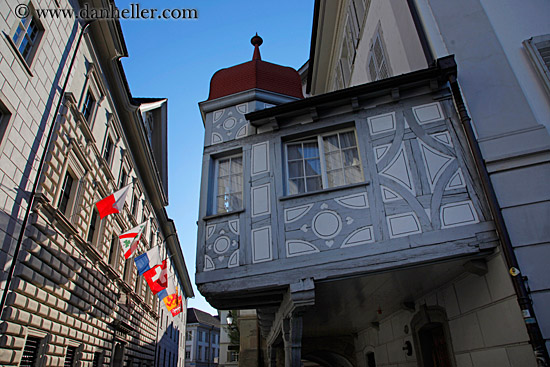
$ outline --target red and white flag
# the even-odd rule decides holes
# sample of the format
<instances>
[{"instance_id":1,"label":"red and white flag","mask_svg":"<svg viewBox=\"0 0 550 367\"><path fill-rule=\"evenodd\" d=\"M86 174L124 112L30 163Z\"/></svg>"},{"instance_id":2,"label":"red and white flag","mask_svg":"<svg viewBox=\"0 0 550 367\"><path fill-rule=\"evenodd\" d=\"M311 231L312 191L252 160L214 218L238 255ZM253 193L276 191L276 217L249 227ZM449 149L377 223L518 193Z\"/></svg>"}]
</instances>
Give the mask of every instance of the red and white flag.
<instances>
[{"instance_id":1,"label":"red and white flag","mask_svg":"<svg viewBox=\"0 0 550 367\"><path fill-rule=\"evenodd\" d=\"M108 196L96 203L97 208L101 219L108 215L112 214L119 213L122 209L126 200L126 196L129 189L130 185L128 185Z\"/></svg>"},{"instance_id":2,"label":"red and white flag","mask_svg":"<svg viewBox=\"0 0 550 367\"><path fill-rule=\"evenodd\" d=\"M172 309L170 311L173 317L174 316L175 316L182 312L182 308L183 304L182 301L182 297L180 294L177 299L177 305Z\"/></svg>"},{"instance_id":3,"label":"red and white flag","mask_svg":"<svg viewBox=\"0 0 550 367\"><path fill-rule=\"evenodd\" d=\"M122 247L125 259L127 259L132 256L139 244L144 228L146 227L147 221L131 229L130 230L119 235L119 240Z\"/></svg>"},{"instance_id":4,"label":"red and white flag","mask_svg":"<svg viewBox=\"0 0 550 367\"><path fill-rule=\"evenodd\" d=\"M163 260L161 265L158 265L146 271L143 275L147 282L153 294L156 294L161 291L167 288L168 279L167 276L167 261Z\"/></svg>"}]
</instances>

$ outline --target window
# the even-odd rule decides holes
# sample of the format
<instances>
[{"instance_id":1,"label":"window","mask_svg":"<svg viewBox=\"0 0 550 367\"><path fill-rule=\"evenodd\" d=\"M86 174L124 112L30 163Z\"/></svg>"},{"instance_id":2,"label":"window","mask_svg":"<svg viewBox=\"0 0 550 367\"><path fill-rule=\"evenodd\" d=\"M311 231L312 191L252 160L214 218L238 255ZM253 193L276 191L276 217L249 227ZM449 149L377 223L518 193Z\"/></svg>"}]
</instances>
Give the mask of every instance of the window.
<instances>
[{"instance_id":1,"label":"window","mask_svg":"<svg viewBox=\"0 0 550 367\"><path fill-rule=\"evenodd\" d=\"M530 38L522 42L531 59L548 93L550 93L550 34Z\"/></svg>"},{"instance_id":2,"label":"window","mask_svg":"<svg viewBox=\"0 0 550 367\"><path fill-rule=\"evenodd\" d=\"M354 130L323 135L295 142L286 143L287 172L288 184L288 194L296 194L309 192L356 183L363 181L362 169Z\"/></svg>"},{"instance_id":3,"label":"window","mask_svg":"<svg viewBox=\"0 0 550 367\"><path fill-rule=\"evenodd\" d=\"M191 331L187 331L186 338L186 340L190 341L191 339L192 341L192 336L193 332Z\"/></svg>"},{"instance_id":4,"label":"window","mask_svg":"<svg viewBox=\"0 0 550 367\"><path fill-rule=\"evenodd\" d=\"M132 272L132 267L129 260L127 259L124 264L123 277L124 281L129 284L131 278Z\"/></svg>"},{"instance_id":5,"label":"window","mask_svg":"<svg viewBox=\"0 0 550 367\"><path fill-rule=\"evenodd\" d=\"M64 178L63 183L61 188L61 192L59 197L58 208L59 211L66 215L69 207L70 197L71 199L71 193L73 186L74 179L68 171Z\"/></svg>"},{"instance_id":6,"label":"window","mask_svg":"<svg viewBox=\"0 0 550 367\"><path fill-rule=\"evenodd\" d=\"M123 168L121 172L120 180L119 185L119 189L124 187L125 186L127 181L128 175L125 169Z\"/></svg>"},{"instance_id":7,"label":"window","mask_svg":"<svg viewBox=\"0 0 550 367\"><path fill-rule=\"evenodd\" d=\"M25 345L23 352L22 358L19 366L24 367L30 367L35 366L38 359L39 359L40 349L40 345L42 341L42 338L34 336L28 336Z\"/></svg>"},{"instance_id":8,"label":"window","mask_svg":"<svg viewBox=\"0 0 550 367\"><path fill-rule=\"evenodd\" d=\"M216 169L217 173L216 200L216 213L222 213L242 209L243 173L243 168L242 155L232 157L220 159L217 162Z\"/></svg>"},{"instance_id":9,"label":"window","mask_svg":"<svg viewBox=\"0 0 550 367\"><path fill-rule=\"evenodd\" d=\"M191 358L190 351L185 351L185 359L188 360Z\"/></svg>"},{"instance_id":10,"label":"window","mask_svg":"<svg viewBox=\"0 0 550 367\"><path fill-rule=\"evenodd\" d=\"M201 360L203 359L202 356L203 358L202 351L202 346L198 346L198 351L197 360Z\"/></svg>"},{"instance_id":11,"label":"window","mask_svg":"<svg viewBox=\"0 0 550 367\"><path fill-rule=\"evenodd\" d=\"M108 262L112 267L117 268L117 264L118 246L119 248L118 241L118 237L114 235L111 241L111 246L110 248Z\"/></svg>"},{"instance_id":12,"label":"window","mask_svg":"<svg viewBox=\"0 0 550 367\"><path fill-rule=\"evenodd\" d=\"M153 227L152 223L149 235L149 244L152 248L154 244L154 235L156 231Z\"/></svg>"},{"instance_id":13,"label":"window","mask_svg":"<svg viewBox=\"0 0 550 367\"><path fill-rule=\"evenodd\" d=\"M77 347L75 346L68 346L67 349L65 358L64 367L73 367L74 363L76 359L76 355Z\"/></svg>"},{"instance_id":14,"label":"window","mask_svg":"<svg viewBox=\"0 0 550 367\"><path fill-rule=\"evenodd\" d=\"M205 360L209 360L210 356L209 355L209 347L205 347Z\"/></svg>"},{"instance_id":15,"label":"window","mask_svg":"<svg viewBox=\"0 0 550 367\"><path fill-rule=\"evenodd\" d=\"M93 112L94 106L96 102L93 93L89 89L86 94L84 102L82 106L82 112L86 121L90 122L91 117Z\"/></svg>"},{"instance_id":16,"label":"window","mask_svg":"<svg viewBox=\"0 0 550 367\"><path fill-rule=\"evenodd\" d=\"M137 216L139 199L137 195L135 195L133 196L132 207L132 214L135 218Z\"/></svg>"},{"instance_id":17,"label":"window","mask_svg":"<svg viewBox=\"0 0 550 367\"><path fill-rule=\"evenodd\" d=\"M89 230L87 238L87 242L89 243L93 243L96 232L96 231L98 224L98 217L97 212L94 208L92 215L90 223Z\"/></svg>"},{"instance_id":18,"label":"window","mask_svg":"<svg viewBox=\"0 0 550 367\"><path fill-rule=\"evenodd\" d=\"M0 101L0 143L3 139L4 133L6 132L11 115L8 108Z\"/></svg>"},{"instance_id":19,"label":"window","mask_svg":"<svg viewBox=\"0 0 550 367\"><path fill-rule=\"evenodd\" d=\"M239 358L239 352L234 350L228 352L228 361L231 362L238 362Z\"/></svg>"},{"instance_id":20,"label":"window","mask_svg":"<svg viewBox=\"0 0 550 367\"><path fill-rule=\"evenodd\" d=\"M108 136L105 144L103 157L107 163L109 166L111 162L112 152L113 154L114 145L112 139Z\"/></svg>"},{"instance_id":21,"label":"window","mask_svg":"<svg viewBox=\"0 0 550 367\"><path fill-rule=\"evenodd\" d=\"M368 64L367 66L371 81L375 81L389 77L391 73L389 68L388 59L386 55L385 47L383 43L381 29L379 24L378 29L373 38L368 58Z\"/></svg>"},{"instance_id":22,"label":"window","mask_svg":"<svg viewBox=\"0 0 550 367\"><path fill-rule=\"evenodd\" d=\"M104 361L105 352L96 351L95 353L94 351L94 357L92 363L92 367L103 367Z\"/></svg>"},{"instance_id":23,"label":"window","mask_svg":"<svg viewBox=\"0 0 550 367\"><path fill-rule=\"evenodd\" d=\"M42 32L42 28L34 14L34 10L30 3L28 8L29 12L29 15L22 19L18 20L12 37L11 39L22 57L28 65L30 65L39 44Z\"/></svg>"}]
</instances>

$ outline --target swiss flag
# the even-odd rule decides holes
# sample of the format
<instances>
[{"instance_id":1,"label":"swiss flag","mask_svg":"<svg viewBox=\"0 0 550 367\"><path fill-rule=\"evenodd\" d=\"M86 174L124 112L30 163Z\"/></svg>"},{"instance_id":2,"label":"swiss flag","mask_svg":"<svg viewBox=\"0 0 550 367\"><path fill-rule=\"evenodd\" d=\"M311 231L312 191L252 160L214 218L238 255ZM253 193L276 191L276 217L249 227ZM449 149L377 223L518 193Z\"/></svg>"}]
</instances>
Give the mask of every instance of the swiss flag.
<instances>
[{"instance_id":1,"label":"swiss flag","mask_svg":"<svg viewBox=\"0 0 550 367\"><path fill-rule=\"evenodd\" d=\"M166 260L163 260L161 265L154 266L154 267L144 273L143 275L152 291L154 295L155 294L167 288L167 269Z\"/></svg>"},{"instance_id":2,"label":"swiss flag","mask_svg":"<svg viewBox=\"0 0 550 367\"><path fill-rule=\"evenodd\" d=\"M108 196L96 203L97 208L101 219L108 215L112 214L119 213L122 209L126 200L126 196L129 189L130 185L128 185Z\"/></svg>"}]
</instances>

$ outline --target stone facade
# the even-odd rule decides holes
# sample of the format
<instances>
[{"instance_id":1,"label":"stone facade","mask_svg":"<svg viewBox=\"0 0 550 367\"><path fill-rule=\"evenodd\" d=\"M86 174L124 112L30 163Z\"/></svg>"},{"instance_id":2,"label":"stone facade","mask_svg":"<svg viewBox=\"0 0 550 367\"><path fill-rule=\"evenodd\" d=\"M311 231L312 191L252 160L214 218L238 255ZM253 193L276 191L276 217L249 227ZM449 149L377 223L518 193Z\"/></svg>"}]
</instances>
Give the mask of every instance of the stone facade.
<instances>
[{"instance_id":1,"label":"stone facade","mask_svg":"<svg viewBox=\"0 0 550 367\"><path fill-rule=\"evenodd\" d=\"M0 365L19 365L25 350L37 349L23 358L35 358L41 365L60 366L71 361L83 365L154 365L158 337L159 302L149 289L143 278L138 276L132 259L125 261L118 242L118 235L142 222L148 223L137 253L158 244L165 255L172 256L172 268L184 299L193 295L173 222L166 215L167 196L165 136L159 135L166 126L166 99L135 100L130 94L120 62L113 62L113 58L127 55L119 23L114 20L91 23L88 27L72 18L38 18L34 9L57 7L54 1L31 1L31 16L20 21L12 11L18 3L11 0L0 5L0 26L4 33L0 56L0 139L0 191L2 288L7 297L2 311ZM99 220L93 204L127 184L131 184L122 213ZM23 238L20 233L43 153L46 157L37 184ZM29 50L23 48L18 26L30 35L32 26L36 27L36 35ZM149 114L153 126L148 137L144 123ZM14 265L13 279L7 284L8 273ZM51 143L47 146L47 137L53 123ZM184 331L184 322L175 328Z\"/></svg>"}]
</instances>

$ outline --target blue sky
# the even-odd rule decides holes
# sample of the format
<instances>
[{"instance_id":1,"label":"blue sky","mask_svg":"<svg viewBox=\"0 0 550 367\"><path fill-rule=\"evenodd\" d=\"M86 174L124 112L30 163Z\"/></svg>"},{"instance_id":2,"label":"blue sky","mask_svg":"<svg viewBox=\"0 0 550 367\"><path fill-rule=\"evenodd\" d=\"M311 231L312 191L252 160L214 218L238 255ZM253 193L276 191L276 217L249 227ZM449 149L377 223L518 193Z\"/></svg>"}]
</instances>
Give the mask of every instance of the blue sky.
<instances>
[{"instance_id":1,"label":"blue sky","mask_svg":"<svg viewBox=\"0 0 550 367\"><path fill-rule=\"evenodd\" d=\"M194 287L196 242L200 177L204 131L198 103L207 99L211 77L217 70L251 60L253 49L249 39L257 32L265 40L260 49L263 60L297 69L308 60L314 0L255 1L189 0L183 1L143 0L139 3L141 8L198 9L198 20L121 20L129 57L122 60L133 97L168 97L168 119L169 201L168 213L175 221L187 266ZM195 288L195 298L189 301L189 307L194 307L212 313L216 313ZM117 1L117 5L121 10L138 1Z\"/></svg>"}]
</instances>

